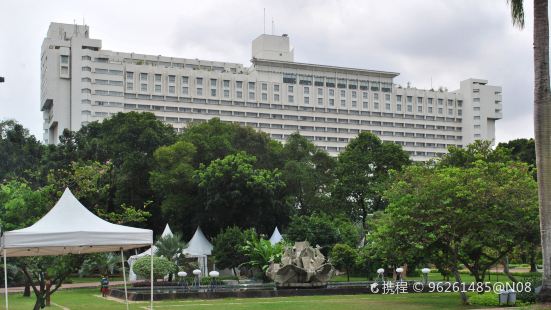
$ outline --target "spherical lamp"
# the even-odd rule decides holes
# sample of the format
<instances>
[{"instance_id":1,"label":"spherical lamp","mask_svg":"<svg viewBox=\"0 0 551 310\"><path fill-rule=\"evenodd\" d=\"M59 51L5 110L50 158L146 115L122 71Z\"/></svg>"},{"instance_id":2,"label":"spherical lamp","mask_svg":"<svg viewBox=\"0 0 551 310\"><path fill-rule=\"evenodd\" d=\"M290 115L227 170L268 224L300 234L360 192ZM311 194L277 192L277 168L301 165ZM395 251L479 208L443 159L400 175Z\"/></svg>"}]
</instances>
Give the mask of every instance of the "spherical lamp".
<instances>
[{"instance_id":1,"label":"spherical lamp","mask_svg":"<svg viewBox=\"0 0 551 310\"><path fill-rule=\"evenodd\" d=\"M197 276L201 275L202 272L200 271L202 270L196 269L192 271L193 275Z\"/></svg>"}]
</instances>

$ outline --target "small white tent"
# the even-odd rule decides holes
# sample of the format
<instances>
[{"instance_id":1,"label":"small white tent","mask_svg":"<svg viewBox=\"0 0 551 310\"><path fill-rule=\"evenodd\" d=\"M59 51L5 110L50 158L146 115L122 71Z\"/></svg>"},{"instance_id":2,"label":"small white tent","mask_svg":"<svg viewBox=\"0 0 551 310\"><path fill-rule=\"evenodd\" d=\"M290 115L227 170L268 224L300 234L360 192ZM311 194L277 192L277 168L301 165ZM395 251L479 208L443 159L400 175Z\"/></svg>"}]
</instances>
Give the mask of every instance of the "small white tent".
<instances>
[{"instance_id":1,"label":"small white tent","mask_svg":"<svg viewBox=\"0 0 551 310\"><path fill-rule=\"evenodd\" d=\"M193 236L189 242L187 247L183 250L183 254L187 257L194 257L198 258L199 267L203 275L208 275L207 257L212 253L213 246L207 239L200 228L199 226Z\"/></svg>"},{"instance_id":2,"label":"small white tent","mask_svg":"<svg viewBox=\"0 0 551 310\"><path fill-rule=\"evenodd\" d=\"M129 227L110 223L96 216L83 206L73 195L68 187L53 208L43 217L30 227L6 232L2 235L1 246L4 259L4 268L6 272L6 257L37 256L75 254L120 251L127 250L153 244L153 235L152 230ZM7 279L5 274L6 309L8 308ZM153 297L153 280L151 286L151 308ZM153 274L153 264L150 272ZM125 282L125 297L126 295L126 280Z\"/></svg>"},{"instance_id":3,"label":"small white tent","mask_svg":"<svg viewBox=\"0 0 551 310\"><path fill-rule=\"evenodd\" d=\"M134 272L132 268L133 265L139 258L152 255L152 251L154 256L158 250L154 244L152 247L145 251L141 253L134 255L130 256L127 261L129 265L129 281L134 281L137 279L137 275ZM166 224L165 228L161 236L162 238L168 236L172 236L173 234L169 226L169 224Z\"/></svg>"},{"instance_id":4,"label":"small white tent","mask_svg":"<svg viewBox=\"0 0 551 310\"><path fill-rule=\"evenodd\" d=\"M269 240L272 245L274 245L282 241L283 240L282 236L279 231L277 227L277 225L272 235Z\"/></svg>"}]
</instances>

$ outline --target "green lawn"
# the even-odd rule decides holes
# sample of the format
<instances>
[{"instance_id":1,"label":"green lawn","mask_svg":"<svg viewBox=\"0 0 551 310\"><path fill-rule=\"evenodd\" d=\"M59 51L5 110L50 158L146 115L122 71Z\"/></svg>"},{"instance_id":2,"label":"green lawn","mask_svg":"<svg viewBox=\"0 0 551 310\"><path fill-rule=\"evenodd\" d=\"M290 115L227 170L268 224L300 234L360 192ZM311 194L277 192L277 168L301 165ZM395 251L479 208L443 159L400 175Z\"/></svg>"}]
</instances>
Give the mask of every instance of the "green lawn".
<instances>
[{"instance_id":1,"label":"green lawn","mask_svg":"<svg viewBox=\"0 0 551 310\"><path fill-rule=\"evenodd\" d=\"M240 309L313 309L319 310L348 309L430 309L475 309L475 307L462 306L458 294L450 293L434 293L430 294L369 295L349 295L294 297L268 298L234 299L202 300L176 300L155 302L155 309L207 309L212 310L221 309L225 310ZM92 310L107 309L125 309L124 304L119 301L108 300L101 297L97 289L77 289L59 291L52 296L52 309L88 309ZM31 309L35 298L24 298L19 294L10 294L10 309ZM130 304L130 309L144 309L148 308L148 303L139 302Z\"/></svg>"},{"instance_id":2,"label":"green lawn","mask_svg":"<svg viewBox=\"0 0 551 310\"><path fill-rule=\"evenodd\" d=\"M100 277L82 277L74 276L76 277L69 277L70 283L97 283L99 286L100 282ZM110 277L109 279L111 282L118 281L123 281L123 277ZM64 281L64 283L69 283L68 281ZM127 280L128 282L128 278L127 276Z\"/></svg>"}]
</instances>

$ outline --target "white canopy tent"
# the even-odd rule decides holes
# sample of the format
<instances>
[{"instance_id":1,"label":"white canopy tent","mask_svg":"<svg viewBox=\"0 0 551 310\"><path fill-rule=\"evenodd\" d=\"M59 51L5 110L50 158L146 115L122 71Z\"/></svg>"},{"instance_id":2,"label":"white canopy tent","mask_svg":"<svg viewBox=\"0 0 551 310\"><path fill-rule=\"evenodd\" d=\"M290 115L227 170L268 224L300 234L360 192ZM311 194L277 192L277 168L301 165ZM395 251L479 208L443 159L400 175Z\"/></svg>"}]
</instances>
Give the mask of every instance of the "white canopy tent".
<instances>
[{"instance_id":1,"label":"white canopy tent","mask_svg":"<svg viewBox=\"0 0 551 310\"><path fill-rule=\"evenodd\" d=\"M6 232L2 235L1 246L4 259L6 309L8 309L7 280L6 270L6 257L63 255L70 254L80 254L117 251L121 251L121 259L124 264L123 251L153 244L153 235L152 230L136 228L109 223L93 214L81 204L67 188L53 208L43 217L30 227ZM153 260L151 260L151 310L153 307ZM125 268L123 269L126 304L128 309Z\"/></svg>"},{"instance_id":2,"label":"white canopy tent","mask_svg":"<svg viewBox=\"0 0 551 310\"><path fill-rule=\"evenodd\" d=\"M276 225L276 227L272 235L269 240L272 245L274 245L282 241L283 239L283 238L278 229Z\"/></svg>"},{"instance_id":3,"label":"white canopy tent","mask_svg":"<svg viewBox=\"0 0 551 310\"><path fill-rule=\"evenodd\" d=\"M129 281L134 281L137 279L137 275L134 273L133 268L132 269L134 263L139 259L145 256L155 255L157 251L157 249L155 245L154 245L147 250L141 253L134 255L130 256L127 261L129 265ZM173 234L169 226L169 224L166 224L165 228L161 236L161 238L169 236L172 236Z\"/></svg>"},{"instance_id":4,"label":"white canopy tent","mask_svg":"<svg viewBox=\"0 0 551 310\"><path fill-rule=\"evenodd\" d=\"M203 233L199 226L196 231L186 247L182 252L186 257L194 257L198 258L199 269L200 269L203 275L208 275L207 256L211 255L213 246L208 240Z\"/></svg>"}]
</instances>

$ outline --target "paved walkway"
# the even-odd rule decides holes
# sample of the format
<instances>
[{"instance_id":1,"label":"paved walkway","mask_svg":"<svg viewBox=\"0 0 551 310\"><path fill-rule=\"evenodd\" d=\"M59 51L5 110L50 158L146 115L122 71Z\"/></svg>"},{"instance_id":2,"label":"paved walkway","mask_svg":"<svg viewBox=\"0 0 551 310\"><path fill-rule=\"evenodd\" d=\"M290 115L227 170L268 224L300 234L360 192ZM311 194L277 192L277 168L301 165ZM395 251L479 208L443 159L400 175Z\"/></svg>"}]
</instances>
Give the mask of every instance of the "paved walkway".
<instances>
[{"instance_id":1,"label":"paved walkway","mask_svg":"<svg viewBox=\"0 0 551 310\"><path fill-rule=\"evenodd\" d=\"M91 288L98 287L99 289L99 281L98 279L98 283L94 282L78 283L64 284L59 288L62 289L85 288ZM22 292L24 291L24 287L8 287L8 291L9 293ZM124 281L112 281L111 283L110 281L110 286L120 286L124 285ZM3 294L4 290L2 287L1 289L0 289ZM31 289L31 294L32 292L32 287Z\"/></svg>"}]
</instances>

